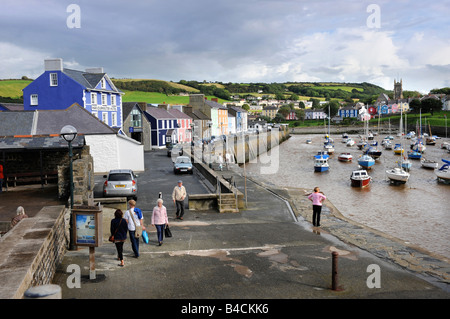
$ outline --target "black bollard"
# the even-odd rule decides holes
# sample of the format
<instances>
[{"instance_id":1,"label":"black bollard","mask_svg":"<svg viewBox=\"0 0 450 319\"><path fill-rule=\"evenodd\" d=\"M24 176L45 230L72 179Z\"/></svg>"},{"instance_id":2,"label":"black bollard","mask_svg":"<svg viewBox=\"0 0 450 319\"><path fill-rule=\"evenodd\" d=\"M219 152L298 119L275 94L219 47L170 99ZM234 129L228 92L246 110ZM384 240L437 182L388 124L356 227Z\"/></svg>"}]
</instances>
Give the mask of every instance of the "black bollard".
<instances>
[{"instance_id":1,"label":"black bollard","mask_svg":"<svg viewBox=\"0 0 450 319\"><path fill-rule=\"evenodd\" d=\"M332 251L332 289L333 291L337 291L341 290L338 286L338 253L334 251L333 253Z\"/></svg>"}]
</instances>

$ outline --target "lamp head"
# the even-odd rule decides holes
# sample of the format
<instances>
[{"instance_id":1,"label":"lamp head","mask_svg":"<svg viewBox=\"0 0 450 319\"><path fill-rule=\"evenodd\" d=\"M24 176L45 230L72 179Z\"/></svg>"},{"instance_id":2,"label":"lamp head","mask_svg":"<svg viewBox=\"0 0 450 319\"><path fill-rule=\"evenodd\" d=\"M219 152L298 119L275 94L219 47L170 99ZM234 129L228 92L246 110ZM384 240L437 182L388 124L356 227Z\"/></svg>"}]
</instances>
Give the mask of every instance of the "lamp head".
<instances>
[{"instance_id":1,"label":"lamp head","mask_svg":"<svg viewBox=\"0 0 450 319\"><path fill-rule=\"evenodd\" d=\"M70 125L67 125L63 127L60 132L60 136L66 140L67 142L71 142L75 139L77 135L77 131L76 128Z\"/></svg>"}]
</instances>

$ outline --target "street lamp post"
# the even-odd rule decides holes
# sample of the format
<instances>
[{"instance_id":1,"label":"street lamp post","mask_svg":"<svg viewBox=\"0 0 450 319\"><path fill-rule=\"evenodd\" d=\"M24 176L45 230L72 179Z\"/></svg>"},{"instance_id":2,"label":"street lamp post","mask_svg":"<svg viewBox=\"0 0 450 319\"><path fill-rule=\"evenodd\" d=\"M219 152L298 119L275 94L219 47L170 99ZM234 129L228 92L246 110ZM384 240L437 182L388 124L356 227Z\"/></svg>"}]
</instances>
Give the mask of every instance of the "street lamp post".
<instances>
[{"instance_id":1,"label":"street lamp post","mask_svg":"<svg viewBox=\"0 0 450 319\"><path fill-rule=\"evenodd\" d=\"M72 145L73 140L77 137L77 129L70 125L65 125L61 130L60 135L64 140L68 142L69 150L69 155L70 169L69 167L70 175L70 207L72 212L73 206L74 198L73 172L73 168L72 159L73 158ZM73 224L72 213L70 215L70 240L69 249L74 249L73 242L72 234Z\"/></svg>"}]
</instances>

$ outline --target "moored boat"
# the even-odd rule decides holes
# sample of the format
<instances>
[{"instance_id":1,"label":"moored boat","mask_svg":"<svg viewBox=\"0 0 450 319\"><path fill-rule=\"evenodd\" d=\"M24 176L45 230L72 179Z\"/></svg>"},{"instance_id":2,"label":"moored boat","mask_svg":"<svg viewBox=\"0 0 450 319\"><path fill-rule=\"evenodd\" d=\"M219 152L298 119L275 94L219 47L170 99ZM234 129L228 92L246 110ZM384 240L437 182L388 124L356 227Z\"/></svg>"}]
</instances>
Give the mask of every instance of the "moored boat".
<instances>
[{"instance_id":1,"label":"moored boat","mask_svg":"<svg viewBox=\"0 0 450 319\"><path fill-rule=\"evenodd\" d=\"M421 157L421 163L422 167L432 169L437 169L438 167L438 162L436 161L427 159L423 157L422 159Z\"/></svg>"},{"instance_id":2,"label":"moored boat","mask_svg":"<svg viewBox=\"0 0 450 319\"><path fill-rule=\"evenodd\" d=\"M358 160L358 164L362 167L366 169L370 169L375 163L375 161L373 158L366 154L363 154Z\"/></svg>"},{"instance_id":3,"label":"moored boat","mask_svg":"<svg viewBox=\"0 0 450 319\"><path fill-rule=\"evenodd\" d=\"M366 170L357 170L353 171L350 178L352 187L365 187L369 185L371 181L371 177L368 174Z\"/></svg>"},{"instance_id":4,"label":"moored boat","mask_svg":"<svg viewBox=\"0 0 450 319\"><path fill-rule=\"evenodd\" d=\"M402 145L397 143L396 145L395 143L393 150L394 150L394 154L399 155L403 154L404 150L402 146Z\"/></svg>"},{"instance_id":5,"label":"moored boat","mask_svg":"<svg viewBox=\"0 0 450 319\"><path fill-rule=\"evenodd\" d=\"M400 167L395 167L386 171L386 175L389 179L391 182L396 183L403 184L407 182L409 178L410 174Z\"/></svg>"},{"instance_id":6,"label":"moored boat","mask_svg":"<svg viewBox=\"0 0 450 319\"><path fill-rule=\"evenodd\" d=\"M342 153L338 156L338 160L344 162L351 162L353 157L352 156L350 153Z\"/></svg>"},{"instance_id":7,"label":"moored boat","mask_svg":"<svg viewBox=\"0 0 450 319\"><path fill-rule=\"evenodd\" d=\"M446 183L450 183L450 161L442 159L442 160L445 164L440 168L435 170L435 173L438 179L438 180L442 181Z\"/></svg>"},{"instance_id":8,"label":"moored boat","mask_svg":"<svg viewBox=\"0 0 450 319\"><path fill-rule=\"evenodd\" d=\"M354 145L355 143L355 142L352 138L348 138L347 143L346 141L346 146L350 147Z\"/></svg>"},{"instance_id":9,"label":"moored boat","mask_svg":"<svg viewBox=\"0 0 450 319\"><path fill-rule=\"evenodd\" d=\"M408 154L408 158L413 159L421 159L422 155L422 153L417 151L409 151Z\"/></svg>"},{"instance_id":10,"label":"moored boat","mask_svg":"<svg viewBox=\"0 0 450 319\"><path fill-rule=\"evenodd\" d=\"M326 158L322 156L315 156L314 164L314 168L315 172L321 172L328 171L329 169L328 158Z\"/></svg>"}]
</instances>

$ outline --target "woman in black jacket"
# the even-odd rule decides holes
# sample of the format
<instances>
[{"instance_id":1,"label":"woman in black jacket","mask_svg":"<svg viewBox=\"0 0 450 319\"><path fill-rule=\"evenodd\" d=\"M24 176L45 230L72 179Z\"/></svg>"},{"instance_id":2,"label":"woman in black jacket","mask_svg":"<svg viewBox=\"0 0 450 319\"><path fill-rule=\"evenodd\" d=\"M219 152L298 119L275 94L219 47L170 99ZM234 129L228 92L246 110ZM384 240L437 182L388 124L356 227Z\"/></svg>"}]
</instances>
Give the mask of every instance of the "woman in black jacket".
<instances>
[{"instance_id":1,"label":"woman in black jacket","mask_svg":"<svg viewBox=\"0 0 450 319\"><path fill-rule=\"evenodd\" d=\"M111 220L111 224L110 228L111 234L114 238L113 242L115 243L118 255L120 262L119 266L124 266L123 253L123 245L127 237L127 229L128 231L127 221L123 217L123 213L119 208L114 212L115 218Z\"/></svg>"}]
</instances>

